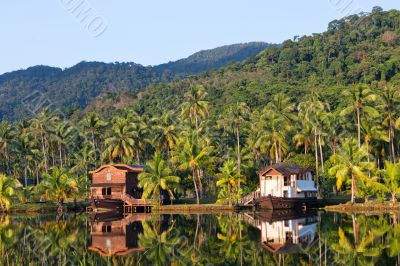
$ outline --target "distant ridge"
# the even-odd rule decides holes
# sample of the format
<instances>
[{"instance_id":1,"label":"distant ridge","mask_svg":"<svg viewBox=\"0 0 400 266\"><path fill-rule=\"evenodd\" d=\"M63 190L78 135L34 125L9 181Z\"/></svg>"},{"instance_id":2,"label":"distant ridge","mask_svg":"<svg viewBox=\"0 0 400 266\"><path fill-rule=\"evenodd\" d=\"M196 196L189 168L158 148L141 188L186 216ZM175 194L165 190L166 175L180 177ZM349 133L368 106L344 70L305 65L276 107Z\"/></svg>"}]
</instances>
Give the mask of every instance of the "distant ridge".
<instances>
[{"instance_id":1,"label":"distant ridge","mask_svg":"<svg viewBox=\"0 0 400 266\"><path fill-rule=\"evenodd\" d=\"M186 76L216 69L227 65L233 62L240 62L254 56L271 45L266 43L254 42L250 43L229 45L199 52L187 58L153 67L147 67L131 62L123 63L81 62L72 67L64 69L40 65L21 70L11 72L0 75L0 117L12 120L23 117L30 114L29 105L23 101L28 96L33 93L47 97L51 102L52 106L60 108L67 113L71 113L75 110L85 108L91 100L100 95L110 93L117 94L122 91L134 93L150 85L161 82L167 82L175 78L181 78Z\"/></svg>"}]
</instances>

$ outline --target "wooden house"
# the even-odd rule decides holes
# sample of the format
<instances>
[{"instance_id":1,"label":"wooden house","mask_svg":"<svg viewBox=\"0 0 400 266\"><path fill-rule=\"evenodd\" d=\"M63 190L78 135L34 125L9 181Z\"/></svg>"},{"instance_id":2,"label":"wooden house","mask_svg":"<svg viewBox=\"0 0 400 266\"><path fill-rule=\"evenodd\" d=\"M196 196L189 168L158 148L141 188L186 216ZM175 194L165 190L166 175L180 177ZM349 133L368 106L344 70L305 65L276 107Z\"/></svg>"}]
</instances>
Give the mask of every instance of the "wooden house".
<instances>
[{"instance_id":1,"label":"wooden house","mask_svg":"<svg viewBox=\"0 0 400 266\"><path fill-rule=\"evenodd\" d=\"M138 187L138 174L144 171L144 166L139 165L118 164L114 165L104 165L95 170L90 172L92 176L92 183L90 189L91 208L95 210L111 210L125 212L148 211L151 206L149 201L141 199L142 195L142 189Z\"/></svg>"},{"instance_id":2,"label":"wooden house","mask_svg":"<svg viewBox=\"0 0 400 266\"><path fill-rule=\"evenodd\" d=\"M312 207L316 205L317 189L315 184L312 170L307 169L291 163L280 163L267 167L259 172L259 178L258 201L258 205L263 209L283 209Z\"/></svg>"}]
</instances>

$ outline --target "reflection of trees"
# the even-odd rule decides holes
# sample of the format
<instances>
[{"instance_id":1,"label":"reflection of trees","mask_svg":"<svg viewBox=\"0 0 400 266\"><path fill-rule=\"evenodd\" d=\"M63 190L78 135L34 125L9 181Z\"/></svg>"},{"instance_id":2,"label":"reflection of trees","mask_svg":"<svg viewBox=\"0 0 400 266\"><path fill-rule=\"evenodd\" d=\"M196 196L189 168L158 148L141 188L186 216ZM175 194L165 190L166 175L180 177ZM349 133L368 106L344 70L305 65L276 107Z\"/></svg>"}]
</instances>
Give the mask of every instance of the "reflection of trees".
<instances>
[{"instance_id":1,"label":"reflection of trees","mask_svg":"<svg viewBox=\"0 0 400 266\"><path fill-rule=\"evenodd\" d=\"M338 239L332 239L333 242L330 246L334 253L334 259L336 263L346 265L376 265L378 262L386 247L384 241L385 240L384 236L393 229L388 222L388 218L384 216L376 217L369 217L362 215L357 216L353 213L351 222L342 223L337 229Z\"/></svg>"},{"instance_id":2,"label":"reflection of trees","mask_svg":"<svg viewBox=\"0 0 400 266\"><path fill-rule=\"evenodd\" d=\"M143 233L139 235L139 245L147 249L142 258L144 259L153 265L170 265L171 260L175 259L171 255L175 246L179 245L179 240L176 236L171 233L174 228L174 225L170 226L167 230L162 230L162 222L158 219L159 220L143 221L142 223L143 229Z\"/></svg>"}]
</instances>

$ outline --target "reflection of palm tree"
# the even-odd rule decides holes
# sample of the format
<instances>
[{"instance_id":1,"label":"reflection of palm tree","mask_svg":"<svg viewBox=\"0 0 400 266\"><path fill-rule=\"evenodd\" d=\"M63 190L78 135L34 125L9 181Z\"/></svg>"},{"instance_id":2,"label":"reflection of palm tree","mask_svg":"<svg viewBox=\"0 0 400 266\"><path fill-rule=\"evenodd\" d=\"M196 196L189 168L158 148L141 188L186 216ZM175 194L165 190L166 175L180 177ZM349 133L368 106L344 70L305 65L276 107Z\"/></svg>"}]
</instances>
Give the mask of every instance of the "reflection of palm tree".
<instances>
[{"instance_id":1,"label":"reflection of palm tree","mask_svg":"<svg viewBox=\"0 0 400 266\"><path fill-rule=\"evenodd\" d=\"M142 255L147 261L153 265L169 265L172 260L174 259L171 255L175 246L179 244L179 239L173 236L172 233L174 226L170 226L168 230L161 232L161 221L143 221L142 223L143 229L143 233L139 235L139 246L146 248L148 250Z\"/></svg>"},{"instance_id":2,"label":"reflection of palm tree","mask_svg":"<svg viewBox=\"0 0 400 266\"><path fill-rule=\"evenodd\" d=\"M346 230L348 227L344 229L339 226L338 230L339 242L331 244L331 248L337 253L335 259L337 263L345 265L374 265L374 261L368 261L368 257L370 259L378 257L382 252L385 247L380 240L383 235L390 229L384 217L380 218L369 219L363 216L357 217L353 216L353 224L350 231Z\"/></svg>"}]
</instances>

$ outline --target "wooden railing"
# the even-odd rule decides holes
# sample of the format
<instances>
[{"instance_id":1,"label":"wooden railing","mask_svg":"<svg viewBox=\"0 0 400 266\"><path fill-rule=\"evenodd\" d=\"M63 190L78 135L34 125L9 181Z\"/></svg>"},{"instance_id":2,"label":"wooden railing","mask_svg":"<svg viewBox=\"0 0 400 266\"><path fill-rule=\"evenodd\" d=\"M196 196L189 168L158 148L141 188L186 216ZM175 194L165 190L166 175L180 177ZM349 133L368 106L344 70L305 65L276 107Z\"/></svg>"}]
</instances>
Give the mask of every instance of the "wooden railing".
<instances>
[{"instance_id":1,"label":"wooden railing","mask_svg":"<svg viewBox=\"0 0 400 266\"><path fill-rule=\"evenodd\" d=\"M259 199L260 197L260 191L255 191L239 199L238 200L238 204L242 206L249 205L253 205L253 201Z\"/></svg>"}]
</instances>

